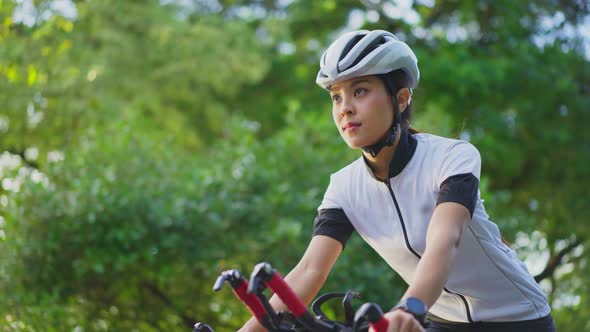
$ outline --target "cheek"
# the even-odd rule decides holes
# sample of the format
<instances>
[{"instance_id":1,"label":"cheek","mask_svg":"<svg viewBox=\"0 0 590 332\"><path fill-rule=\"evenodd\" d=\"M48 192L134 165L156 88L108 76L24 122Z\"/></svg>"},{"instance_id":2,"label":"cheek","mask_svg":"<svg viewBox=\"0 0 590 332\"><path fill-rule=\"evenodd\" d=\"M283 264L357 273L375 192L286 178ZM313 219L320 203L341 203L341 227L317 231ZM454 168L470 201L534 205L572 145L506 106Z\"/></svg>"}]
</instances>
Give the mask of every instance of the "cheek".
<instances>
[{"instance_id":1,"label":"cheek","mask_svg":"<svg viewBox=\"0 0 590 332\"><path fill-rule=\"evenodd\" d=\"M381 125L389 127L393 120L393 107L392 103L388 102L388 99L382 98L373 100L372 104L369 109L375 110L375 116Z\"/></svg>"},{"instance_id":2,"label":"cheek","mask_svg":"<svg viewBox=\"0 0 590 332\"><path fill-rule=\"evenodd\" d=\"M341 118L340 114L337 110L336 107L333 107L332 110L332 114L333 120L337 127L339 125Z\"/></svg>"}]
</instances>

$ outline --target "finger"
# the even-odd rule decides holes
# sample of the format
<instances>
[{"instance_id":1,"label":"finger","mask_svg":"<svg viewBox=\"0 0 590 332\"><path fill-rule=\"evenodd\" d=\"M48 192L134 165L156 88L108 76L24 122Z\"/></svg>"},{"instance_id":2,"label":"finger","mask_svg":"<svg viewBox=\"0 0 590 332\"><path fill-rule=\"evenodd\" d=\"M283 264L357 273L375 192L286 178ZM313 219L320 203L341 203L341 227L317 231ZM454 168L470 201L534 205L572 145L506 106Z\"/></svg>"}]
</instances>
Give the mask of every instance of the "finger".
<instances>
[{"instance_id":1,"label":"finger","mask_svg":"<svg viewBox=\"0 0 590 332\"><path fill-rule=\"evenodd\" d=\"M404 317L404 318L400 320L399 329L394 331L399 332L424 332L420 324L417 320L412 317Z\"/></svg>"},{"instance_id":2,"label":"finger","mask_svg":"<svg viewBox=\"0 0 590 332\"><path fill-rule=\"evenodd\" d=\"M399 324L399 325L398 329L394 330L397 332L414 332L408 329L410 325L408 325L408 323L407 319L400 319Z\"/></svg>"},{"instance_id":3,"label":"finger","mask_svg":"<svg viewBox=\"0 0 590 332\"><path fill-rule=\"evenodd\" d=\"M391 320L390 318L388 327L387 332L398 332L402 331L400 328L400 323L399 319L395 319Z\"/></svg>"},{"instance_id":4,"label":"finger","mask_svg":"<svg viewBox=\"0 0 590 332\"><path fill-rule=\"evenodd\" d=\"M416 332L424 332L424 330L418 320L414 319L412 319L410 323L409 321L408 327L409 325L409 330L407 331Z\"/></svg>"}]
</instances>

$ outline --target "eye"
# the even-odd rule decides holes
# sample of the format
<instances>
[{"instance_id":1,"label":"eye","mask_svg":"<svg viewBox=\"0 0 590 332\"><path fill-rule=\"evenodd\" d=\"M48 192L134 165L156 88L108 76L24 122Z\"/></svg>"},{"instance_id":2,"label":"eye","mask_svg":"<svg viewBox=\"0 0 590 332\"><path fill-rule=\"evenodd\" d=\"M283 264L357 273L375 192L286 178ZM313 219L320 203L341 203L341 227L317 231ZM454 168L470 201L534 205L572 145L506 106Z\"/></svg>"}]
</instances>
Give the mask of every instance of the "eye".
<instances>
[{"instance_id":1,"label":"eye","mask_svg":"<svg viewBox=\"0 0 590 332\"><path fill-rule=\"evenodd\" d=\"M341 99L339 95L335 94L331 96L333 102L335 103L340 102Z\"/></svg>"},{"instance_id":2,"label":"eye","mask_svg":"<svg viewBox=\"0 0 590 332\"><path fill-rule=\"evenodd\" d=\"M354 94L355 96L359 96L363 95L367 93L367 89L363 88L356 88Z\"/></svg>"}]
</instances>

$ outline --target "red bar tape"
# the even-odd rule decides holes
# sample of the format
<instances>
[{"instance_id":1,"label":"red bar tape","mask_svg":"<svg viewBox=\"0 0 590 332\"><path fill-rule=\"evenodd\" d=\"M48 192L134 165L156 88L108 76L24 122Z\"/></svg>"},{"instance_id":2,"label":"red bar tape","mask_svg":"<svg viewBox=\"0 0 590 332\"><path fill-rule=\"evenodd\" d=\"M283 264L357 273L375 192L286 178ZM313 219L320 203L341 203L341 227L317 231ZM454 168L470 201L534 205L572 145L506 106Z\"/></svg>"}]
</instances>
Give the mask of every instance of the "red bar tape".
<instances>
[{"instance_id":1,"label":"red bar tape","mask_svg":"<svg viewBox=\"0 0 590 332\"><path fill-rule=\"evenodd\" d=\"M377 332L386 332L389 324L388 320L383 316L375 323L370 323L370 326Z\"/></svg>"},{"instance_id":2,"label":"red bar tape","mask_svg":"<svg viewBox=\"0 0 590 332\"><path fill-rule=\"evenodd\" d=\"M267 284L271 289L287 306L296 318L303 316L308 310L306 306L294 292L287 284L279 273L275 272L267 283Z\"/></svg>"},{"instance_id":3,"label":"red bar tape","mask_svg":"<svg viewBox=\"0 0 590 332\"><path fill-rule=\"evenodd\" d=\"M247 281L243 281L235 290L234 288L234 293L244 302L251 312L257 319L260 323L263 321L266 314L266 310L258 298L253 294L247 293L248 284Z\"/></svg>"}]
</instances>

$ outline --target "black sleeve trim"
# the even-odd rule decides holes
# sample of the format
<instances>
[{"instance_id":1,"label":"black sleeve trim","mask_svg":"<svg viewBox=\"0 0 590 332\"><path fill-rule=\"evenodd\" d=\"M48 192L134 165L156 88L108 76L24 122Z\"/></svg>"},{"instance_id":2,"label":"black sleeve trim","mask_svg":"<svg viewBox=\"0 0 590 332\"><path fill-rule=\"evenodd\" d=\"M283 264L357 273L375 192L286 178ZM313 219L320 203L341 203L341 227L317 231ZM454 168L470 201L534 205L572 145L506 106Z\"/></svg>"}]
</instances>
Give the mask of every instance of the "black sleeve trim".
<instances>
[{"instance_id":1,"label":"black sleeve trim","mask_svg":"<svg viewBox=\"0 0 590 332\"><path fill-rule=\"evenodd\" d=\"M476 176L471 173L454 175L448 178L441 184L437 201L437 206L442 203L447 202L452 202L460 204L464 206L469 210L471 217L473 217L475 207L478 195L478 191L479 181Z\"/></svg>"},{"instance_id":2,"label":"black sleeve trim","mask_svg":"<svg viewBox=\"0 0 590 332\"><path fill-rule=\"evenodd\" d=\"M320 235L328 236L340 242L344 248L347 242L354 231L354 227L342 209L321 209L315 219L314 224L313 236Z\"/></svg>"}]
</instances>

